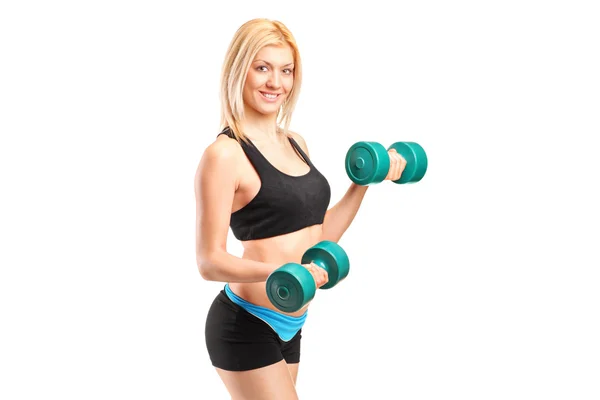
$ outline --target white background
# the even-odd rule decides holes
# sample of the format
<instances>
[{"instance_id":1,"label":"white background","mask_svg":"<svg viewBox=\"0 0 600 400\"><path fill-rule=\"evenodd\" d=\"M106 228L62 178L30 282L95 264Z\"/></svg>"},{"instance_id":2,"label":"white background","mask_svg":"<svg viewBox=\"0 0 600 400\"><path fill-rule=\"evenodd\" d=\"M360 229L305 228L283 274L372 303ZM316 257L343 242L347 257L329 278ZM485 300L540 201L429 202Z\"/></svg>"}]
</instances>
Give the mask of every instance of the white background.
<instances>
[{"instance_id":1,"label":"white background","mask_svg":"<svg viewBox=\"0 0 600 400\"><path fill-rule=\"evenodd\" d=\"M219 72L226 48L237 27L253 17L282 20L294 33L303 56L304 84L292 127L306 138L314 163L332 183L332 206L350 185L342 164L347 148L358 140L419 142L428 151L429 171L418 185L381 184L370 188L355 221L340 242L351 258L350 276L332 291L318 291L305 327L298 390L302 399L600 399L600 285L597 136L600 132L600 15L589 1L514 1L324 2L120 1L6 1L0 7L0 234L0 399L228 399L227 393L209 361L204 342L204 322L209 305L223 283L202 281L194 262L195 204L192 179L204 148L215 139L219 121ZM241 255L241 247L231 234L228 245L232 254Z\"/></svg>"}]
</instances>

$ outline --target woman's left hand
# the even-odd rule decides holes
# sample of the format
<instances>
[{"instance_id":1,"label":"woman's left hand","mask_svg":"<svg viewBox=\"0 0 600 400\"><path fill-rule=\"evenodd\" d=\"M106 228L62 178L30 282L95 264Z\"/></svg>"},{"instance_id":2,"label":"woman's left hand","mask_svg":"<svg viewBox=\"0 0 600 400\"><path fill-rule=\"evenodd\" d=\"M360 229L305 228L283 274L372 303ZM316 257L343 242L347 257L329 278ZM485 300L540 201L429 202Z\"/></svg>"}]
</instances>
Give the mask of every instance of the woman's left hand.
<instances>
[{"instance_id":1,"label":"woman's left hand","mask_svg":"<svg viewBox=\"0 0 600 400\"><path fill-rule=\"evenodd\" d=\"M385 176L385 180L392 180L392 181L400 179L401 175L404 170L406 166L407 162L396 150L392 148L392 149L388 150L388 154L390 159L390 168L386 177Z\"/></svg>"}]
</instances>

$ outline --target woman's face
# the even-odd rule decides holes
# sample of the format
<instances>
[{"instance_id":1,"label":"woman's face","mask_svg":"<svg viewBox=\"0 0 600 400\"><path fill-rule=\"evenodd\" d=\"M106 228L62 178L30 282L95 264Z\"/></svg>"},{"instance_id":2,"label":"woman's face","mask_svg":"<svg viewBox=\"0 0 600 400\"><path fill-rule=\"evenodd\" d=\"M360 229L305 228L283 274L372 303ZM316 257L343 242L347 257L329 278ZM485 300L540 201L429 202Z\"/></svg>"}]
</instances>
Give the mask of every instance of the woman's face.
<instances>
[{"instance_id":1,"label":"woman's face","mask_svg":"<svg viewBox=\"0 0 600 400\"><path fill-rule=\"evenodd\" d=\"M257 54L248 72L243 92L243 96L246 106L251 108L261 114L276 114L294 85L294 59L292 49L288 46L276 46L270 45L262 48Z\"/></svg>"}]
</instances>

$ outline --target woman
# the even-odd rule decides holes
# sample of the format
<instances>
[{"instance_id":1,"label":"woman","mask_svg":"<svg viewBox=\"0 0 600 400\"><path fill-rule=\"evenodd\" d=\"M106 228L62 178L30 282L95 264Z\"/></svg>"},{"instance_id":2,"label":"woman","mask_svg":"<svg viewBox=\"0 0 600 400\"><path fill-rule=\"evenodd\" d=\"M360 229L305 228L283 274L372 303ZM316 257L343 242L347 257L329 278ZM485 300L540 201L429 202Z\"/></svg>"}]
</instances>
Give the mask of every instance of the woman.
<instances>
[{"instance_id":1,"label":"woman","mask_svg":"<svg viewBox=\"0 0 600 400\"><path fill-rule=\"evenodd\" d=\"M297 399L295 387L300 358L301 328L307 316L307 307L294 313L284 313L275 308L267 298L265 282L271 272L288 262L299 262L307 249L323 240L338 241L353 221L368 187L352 184L342 199L330 209L330 186L325 178L311 162L307 146L302 136L288 129L301 86L302 74L301 58L294 38L289 30L281 22L264 19L254 19L243 24L235 34L227 52L222 72L221 93L221 132L203 153L195 177L197 208L197 262L201 276L207 280L227 283L216 297L208 313L205 332L207 348L212 362L233 399ZM225 248L229 227L245 249L241 258L229 254ZM392 166L386 179L398 179L406 162L391 150ZM304 265L313 276L318 288L327 282L327 272L312 264Z\"/></svg>"}]
</instances>

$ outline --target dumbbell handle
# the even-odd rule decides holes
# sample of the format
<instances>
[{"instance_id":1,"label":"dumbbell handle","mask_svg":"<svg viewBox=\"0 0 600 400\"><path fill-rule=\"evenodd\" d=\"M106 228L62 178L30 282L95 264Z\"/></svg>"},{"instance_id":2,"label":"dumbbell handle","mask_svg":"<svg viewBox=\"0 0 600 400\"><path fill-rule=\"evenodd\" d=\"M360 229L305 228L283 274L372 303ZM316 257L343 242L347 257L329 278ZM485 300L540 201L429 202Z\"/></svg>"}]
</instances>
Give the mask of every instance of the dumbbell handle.
<instances>
[{"instance_id":1,"label":"dumbbell handle","mask_svg":"<svg viewBox=\"0 0 600 400\"><path fill-rule=\"evenodd\" d=\"M346 252L335 242L325 240L318 243L314 246L308 249L304 254L302 258L302 264L312 263L323 269L327 272L329 280L326 284L320 287L320 289L328 289L334 287L337 283L345 278L349 270L349 261Z\"/></svg>"},{"instance_id":2,"label":"dumbbell handle","mask_svg":"<svg viewBox=\"0 0 600 400\"><path fill-rule=\"evenodd\" d=\"M311 263L329 272L329 270L325 264L320 260L316 260L314 261L310 261L309 264Z\"/></svg>"},{"instance_id":3,"label":"dumbbell handle","mask_svg":"<svg viewBox=\"0 0 600 400\"><path fill-rule=\"evenodd\" d=\"M299 265L303 268L305 268L304 265L309 264L313 264L317 266L318 267L323 269L329 273L329 271L327 267L319 260L314 260L316 261L312 261L302 264L297 264ZM278 287L277 292L278 296L282 299L287 299L289 295L289 290L285 287Z\"/></svg>"}]
</instances>

